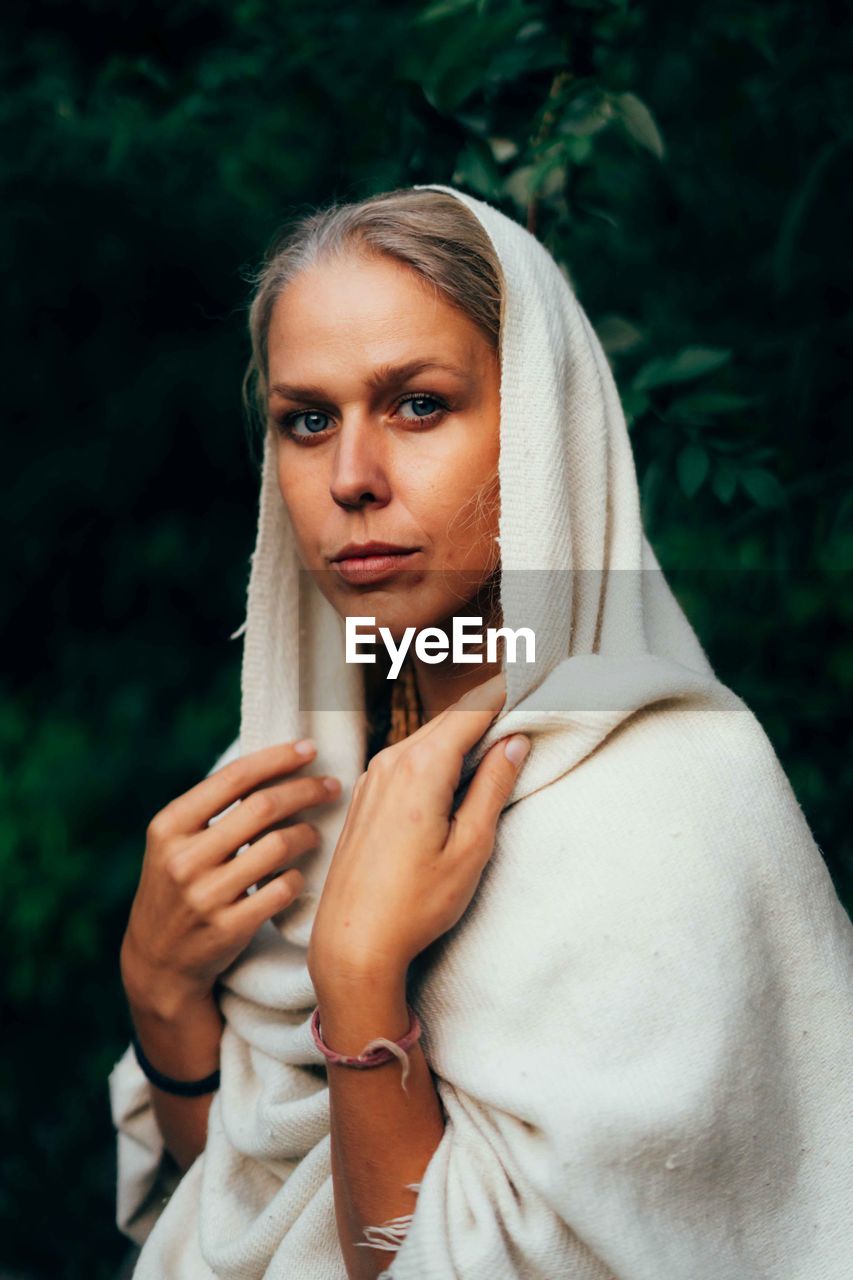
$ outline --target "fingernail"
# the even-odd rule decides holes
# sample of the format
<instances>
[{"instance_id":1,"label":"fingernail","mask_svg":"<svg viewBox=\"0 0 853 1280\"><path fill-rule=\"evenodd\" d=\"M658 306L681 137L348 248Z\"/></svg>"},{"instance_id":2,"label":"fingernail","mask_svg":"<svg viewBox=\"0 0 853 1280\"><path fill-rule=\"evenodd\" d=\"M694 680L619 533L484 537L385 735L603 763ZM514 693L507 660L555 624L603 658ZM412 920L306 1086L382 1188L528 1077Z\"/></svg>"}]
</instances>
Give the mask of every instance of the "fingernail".
<instances>
[{"instance_id":1,"label":"fingernail","mask_svg":"<svg viewBox=\"0 0 853 1280\"><path fill-rule=\"evenodd\" d=\"M530 749L530 740L522 736L516 736L509 740L505 748L505 755L513 764L518 765L524 760Z\"/></svg>"},{"instance_id":2,"label":"fingernail","mask_svg":"<svg viewBox=\"0 0 853 1280\"><path fill-rule=\"evenodd\" d=\"M316 746L315 742L309 738L305 738L295 743L293 748L296 753L303 756L307 756L314 753Z\"/></svg>"},{"instance_id":3,"label":"fingernail","mask_svg":"<svg viewBox=\"0 0 853 1280\"><path fill-rule=\"evenodd\" d=\"M335 795L339 790L340 792L341 785L338 779L331 777L327 777L323 779L323 784L327 791Z\"/></svg>"}]
</instances>

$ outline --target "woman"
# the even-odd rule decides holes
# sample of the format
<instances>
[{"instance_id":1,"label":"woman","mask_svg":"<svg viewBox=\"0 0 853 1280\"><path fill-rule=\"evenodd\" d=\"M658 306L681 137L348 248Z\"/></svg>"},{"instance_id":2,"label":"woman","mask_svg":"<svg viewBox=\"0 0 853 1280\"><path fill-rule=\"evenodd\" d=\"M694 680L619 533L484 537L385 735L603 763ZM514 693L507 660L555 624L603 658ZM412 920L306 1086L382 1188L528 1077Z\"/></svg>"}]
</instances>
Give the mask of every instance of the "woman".
<instances>
[{"instance_id":1,"label":"woman","mask_svg":"<svg viewBox=\"0 0 853 1280\"><path fill-rule=\"evenodd\" d=\"M715 675L643 535L633 460L616 387L599 342L565 275L534 237L486 203L437 183L322 212L303 221L262 270L251 315L254 386L265 421L263 481L245 627L241 735L207 778L154 820L121 960L143 1062L180 1082L222 1071L217 1091L186 1099L150 1087L130 1049L110 1078L119 1142L119 1225L143 1245L136 1276L419 1280L840 1278L850 1254L851 972L853 932L781 766L754 715ZM535 635L535 653L453 666L410 655L388 705L384 667L345 661L346 620L369 618L392 640L466 616ZM368 1054L375 1041L389 1051L382 1066L356 1071L328 1056ZM397 559L357 562L350 553L373 541L395 544ZM164 1147L187 1172L168 1182ZM338 800L321 790L328 775L342 783ZM305 733L317 750L296 754Z\"/></svg>"}]
</instances>

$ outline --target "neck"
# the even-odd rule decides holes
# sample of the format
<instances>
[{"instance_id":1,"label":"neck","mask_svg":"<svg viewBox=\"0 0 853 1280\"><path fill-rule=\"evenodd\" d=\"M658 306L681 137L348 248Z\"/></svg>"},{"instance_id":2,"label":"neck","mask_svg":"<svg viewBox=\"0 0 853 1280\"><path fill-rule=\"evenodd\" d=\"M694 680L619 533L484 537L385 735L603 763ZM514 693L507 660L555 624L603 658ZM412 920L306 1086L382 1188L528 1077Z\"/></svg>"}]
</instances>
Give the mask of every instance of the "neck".
<instances>
[{"instance_id":1,"label":"neck","mask_svg":"<svg viewBox=\"0 0 853 1280\"><path fill-rule=\"evenodd\" d=\"M453 704L467 692L488 680L502 670L503 664L500 655L494 662L487 662L483 651L483 661L476 663L451 663L430 664L421 661L413 651L411 657L420 701L425 721L429 721ZM446 633L451 634L453 616L480 616L483 620L483 628L500 626L500 616L496 571L480 588L474 598L439 624Z\"/></svg>"},{"instance_id":2,"label":"neck","mask_svg":"<svg viewBox=\"0 0 853 1280\"><path fill-rule=\"evenodd\" d=\"M467 692L502 671L502 662L498 660L492 663L484 662L477 664L442 664L440 670L435 666L425 664L414 657L413 662L420 701L423 708L425 721L429 721L453 704Z\"/></svg>"}]
</instances>

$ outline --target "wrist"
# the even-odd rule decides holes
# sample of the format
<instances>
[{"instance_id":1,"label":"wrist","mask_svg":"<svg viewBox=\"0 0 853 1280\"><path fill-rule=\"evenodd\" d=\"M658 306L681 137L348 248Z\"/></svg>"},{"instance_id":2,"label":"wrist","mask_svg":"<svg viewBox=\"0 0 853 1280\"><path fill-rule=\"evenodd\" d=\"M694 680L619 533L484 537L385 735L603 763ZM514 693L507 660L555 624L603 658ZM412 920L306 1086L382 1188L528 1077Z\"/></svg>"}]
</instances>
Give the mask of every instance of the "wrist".
<instances>
[{"instance_id":1,"label":"wrist","mask_svg":"<svg viewBox=\"0 0 853 1280\"><path fill-rule=\"evenodd\" d=\"M121 980L127 1001L132 1011L147 1019L155 1019L165 1023L182 1023L194 1016L199 1008L208 1009L217 1006L212 988L181 978L172 971L167 971L143 962L126 940L122 945L120 961Z\"/></svg>"},{"instance_id":2,"label":"wrist","mask_svg":"<svg viewBox=\"0 0 853 1280\"><path fill-rule=\"evenodd\" d=\"M347 1000L374 989L385 994L405 992L409 966L403 959L386 955L379 957L365 948L322 948L313 937L307 953L307 967L318 998Z\"/></svg>"},{"instance_id":3,"label":"wrist","mask_svg":"<svg viewBox=\"0 0 853 1280\"><path fill-rule=\"evenodd\" d=\"M177 1005L167 1013L147 1007L140 1007L129 1001L129 1009L136 1037L142 1052L154 1068L166 1076L181 1080L196 1080L206 1077L220 1067L220 1046L224 1022L215 998L211 995L207 1000Z\"/></svg>"},{"instance_id":4,"label":"wrist","mask_svg":"<svg viewBox=\"0 0 853 1280\"><path fill-rule=\"evenodd\" d=\"M337 1052L348 1055L359 1055L368 1042L377 1037L383 1037L396 1041L402 1038L409 1028L410 1018L406 996L405 974L392 981L386 976L379 982L356 984L352 981L322 989L318 994L319 1017L322 1034L326 1043Z\"/></svg>"},{"instance_id":5,"label":"wrist","mask_svg":"<svg viewBox=\"0 0 853 1280\"><path fill-rule=\"evenodd\" d=\"M216 997L212 991L197 995L191 995L177 987L165 987L139 995L132 995L125 989L126 1002L135 1026L148 1028L161 1027L163 1031L221 1025L222 1019Z\"/></svg>"}]
</instances>

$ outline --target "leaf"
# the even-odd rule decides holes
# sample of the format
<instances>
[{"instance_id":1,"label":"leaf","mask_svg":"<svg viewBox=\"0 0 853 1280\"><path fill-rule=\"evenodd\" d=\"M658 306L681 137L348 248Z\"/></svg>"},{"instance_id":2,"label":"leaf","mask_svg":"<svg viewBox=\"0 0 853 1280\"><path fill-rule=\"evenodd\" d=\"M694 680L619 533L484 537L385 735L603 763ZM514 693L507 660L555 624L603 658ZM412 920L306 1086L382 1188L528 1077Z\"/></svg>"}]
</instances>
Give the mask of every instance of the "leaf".
<instances>
[{"instance_id":1,"label":"leaf","mask_svg":"<svg viewBox=\"0 0 853 1280\"><path fill-rule=\"evenodd\" d=\"M550 163L537 170L534 180L534 187L535 193L545 199L559 194L565 189L566 179L566 169L564 165Z\"/></svg>"},{"instance_id":2,"label":"leaf","mask_svg":"<svg viewBox=\"0 0 853 1280\"><path fill-rule=\"evenodd\" d=\"M508 30L505 41L495 49L490 65L489 78L493 84L511 84L522 76L545 70L563 67L565 60L560 47L545 33L522 40L517 37L513 40Z\"/></svg>"},{"instance_id":3,"label":"leaf","mask_svg":"<svg viewBox=\"0 0 853 1280\"><path fill-rule=\"evenodd\" d=\"M796 243L826 172L841 149L851 141L849 134L825 144L814 161L804 181L793 195L782 217L777 241L773 251L773 276L777 295L781 295L790 288L793 276L793 264L796 258Z\"/></svg>"},{"instance_id":4,"label":"leaf","mask_svg":"<svg viewBox=\"0 0 853 1280\"><path fill-rule=\"evenodd\" d=\"M686 347L676 357L662 357L653 359L641 368L632 383L636 390L644 390L694 379L715 370L731 360L732 351L723 349L700 347Z\"/></svg>"},{"instance_id":5,"label":"leaf","mask_svg":"<svg viewBox=\"0 0 853 1280\"><path fill-rule=\"evenodd\" d=\"M497 182L505 193L510 195L520 206L525 207L534 196L547 199L558 195L564 190L567 176L565 166L558 162L558 153L551 152L534 165L521 166L502 180L498 174Z\"/></svg>"},{"instance_id":6,"label":"leaf","mask_svg":"<svg viewBox=\"0 0 853 1280\"><path fill-rule=\"evenodd\" d=\"M586 98L582 102L579 100L572 103L569 109L560 122L557 133L573 138L587 138L605 128L611 122L614 113L608 102L603 99L594 101L587 105L590 99Z\"/></svg>"},{"instance_id":7,"label":"leaf","mask_svg":"<svg viewBox=\"0 0 853 1280\"><path fill-rule=\"evenodd\" d=\"M706 450L693 442L684 447L678 455L676 468L679 482L681 488L687 498L692 498L704 482L709 470L709 459Z\"/></svg>"},{"instance_id":8,"label":"leaf","mask_svg":"<svg viewBox=\"0 0 853 1280\"><path fill-rule=\"evenodd\" d=\"M757 505L764 507L779 507L785 503L785 492L775 475L763 468L751 468L740 472L739 479L741 486L753 499Z\"/></svg>"},{"instance_id":9,"label":"leaf","mask_svg":"<svg viewBox=\"0 0 853 1280\"><path fill-rule=\"evenodd\" d=\"M649 403L649 398L642 392L638 392L628 389L622 396L622 405L627 425L630 429L634 423L647 410Z\"/></svg>"},{"instance_id":10,"label":"leaf","mask_svg":"<svg viewBox=\"0 0 853 1280\"><path fill-rule=\"evenodd\" d=\"M586 163L593 153L593 144L590 136L570 137L565 139L563 146L564 152L573 163L580 165Z\"/></svg>"},{"instance_id":11,"label":"leaf","mask_svg":"<svg viewBox=\"0 0 853 1280\"><path fill-rule=\"evenodd\" d=\"M534 165L524 165L517 168L504 179L503 186L503 192L508 195L522 208L526 208L533 196Z\"/></svg>"},{"instance_id":12,"label":"leaf","mask_svg":"<svg viewBox=\"0 0 853 1280\"><path fill-rule=\"evenodd\" d=\"M447 8L440 16L452 19L445 25L440 43L430 58L409 65L409 72L416 76L430 105L444 115L457 115L475 93L492 93L502 84L515 82L520 76L563 64L560 49L541 35L521 42L516 39L519 26L523 23L523 11L514 4L500 9L493 7L486 22L480 21L469 3L458 7L458 14Z\"/></svg>"},{"instance_id":13,"label":"leaf","mask_svg":"<svg viewBox=\"0 0 853 1280\"><path fill-rule=\"evenodd\" d=\"M618 119L629 136L638 144L662 160L664 155L664 143L657 125L648 107L633 93L626 92L610 96L611 100L616 109Z\"/></svg>"},{"instance_id":14,"label":"leaf","mask_svg":"<svg viewBox=\"0 0 853 1280\"><path fill-rule=\"evenodd\" d=\"M719 500L725 504L729 504L733 498L737 485L738 477L736 469L726 460L719 460L716 465L712 474L711 483L713 491Z\"/></svg>"},{"instance_id":15,"label":"leaf","mask_svg":"<svg viewBox=\"0 0 853 1280\"><path fill-rule=\"evenodd\" d=\"M519 151L519 146L513 139L501 136L491 136L487 140L492 152L494 159L499 163L503 163L515 157Z\"/></svg>"},{"instance_id":16,"label":"leaf","mask_svg":"<svg viewBox=\"0 0 853 1280\"><path fill-rule=\"evenodd\" d=\"M653 460L648 466L642 476L640 484L641 505L643 522L650 524L654 522L654 517L658 502L658 496L664 485L663 469L657 460Z\"/></svg>"},{"instance_id":17,"label":"leaf","mask_svg":"<svg viewBox=\"0 0 853 1280\"><path fill-rule=\"evenodd\" d=\"M453 182L467 185L480 194L488 198L493 198L500 194L502 183L501 177L490 148L480 140L472 138L468 140L457 157L456 167L452 178Z\"/></svg>"},{"instance_id":18,"label":"leaf","mask_svg":"<svg viewBox=\"0 0 853 1280\"><path fill-rule=\"evenodd\" d=\"M618 314L609 314L601 319L595 326L596 331L604 349L609 354L619 353L633 349L644 341L644 333L639 327Z\"/></svg>"}]
</instances>

